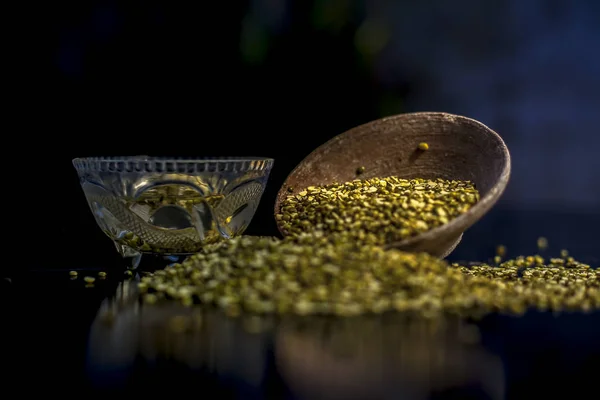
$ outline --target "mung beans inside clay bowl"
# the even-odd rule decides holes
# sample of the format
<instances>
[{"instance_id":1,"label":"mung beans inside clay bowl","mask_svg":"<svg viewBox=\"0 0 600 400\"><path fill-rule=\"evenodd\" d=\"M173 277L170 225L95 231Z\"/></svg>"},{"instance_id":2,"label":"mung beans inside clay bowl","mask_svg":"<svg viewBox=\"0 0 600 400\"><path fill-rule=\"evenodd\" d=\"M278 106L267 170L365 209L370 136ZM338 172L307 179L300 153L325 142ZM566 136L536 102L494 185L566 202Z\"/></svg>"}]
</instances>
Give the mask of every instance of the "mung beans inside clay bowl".
<instances>
[{"instance_id":1,"label":"mung beans inside clay bowl","mask_svg":"<svg viewBox=\"0 0 600 400\"><path fill-rule=\"evenodd\" d=\"M425 252L438 257L445 257L451 253L461 240L464 231L474 224L492 208L504 191L509 179L511 166L509 152L502 138L490 128L471 118L439 112L421 112L395 115L361 125L336 136L316 149L301 161L289 175L278 193L274 210L279 231L286 237L314 231L334 240L364 244L374 244L411 252Z\"/></svg>"}]
</instances>

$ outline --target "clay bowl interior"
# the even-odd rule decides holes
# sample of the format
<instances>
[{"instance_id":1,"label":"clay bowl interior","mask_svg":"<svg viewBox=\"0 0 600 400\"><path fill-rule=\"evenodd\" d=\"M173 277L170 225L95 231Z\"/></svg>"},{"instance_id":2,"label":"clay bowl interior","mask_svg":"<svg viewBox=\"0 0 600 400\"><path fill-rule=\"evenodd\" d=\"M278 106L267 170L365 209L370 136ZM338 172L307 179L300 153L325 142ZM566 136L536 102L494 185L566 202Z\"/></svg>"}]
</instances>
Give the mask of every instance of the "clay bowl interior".
<instances>
[{"instance_id":1,"label":"clay bowl interior","mask_svg":"<svg viewBox=\"0 0 600 400\"><path fill-rule=\"evenodd\" d=\"M414 237L399 242L389 243L386 247L415 252L426 252L435 256L444 257L451 253L461 240L463 232L481 218L497 201L506 187L510 173L510 154L501 137L488 127L477 121L466 117L437 112L423 112L396 115L373 121L347 131L333 138L309 154L289 175L278 193L275 206L275 214L279 213L281 203L288 195L297 193L307 187L374 177L397 176L401 178L437 178L473 181L480 193L480 201L464 214L446 224ZM429 151L417 150L420 142L429 143ZM357 177L356 170L360 166L365 166L365 172ZM288 192L289 187L293 187L293 193Z\"/></svg>"}]
</instances>

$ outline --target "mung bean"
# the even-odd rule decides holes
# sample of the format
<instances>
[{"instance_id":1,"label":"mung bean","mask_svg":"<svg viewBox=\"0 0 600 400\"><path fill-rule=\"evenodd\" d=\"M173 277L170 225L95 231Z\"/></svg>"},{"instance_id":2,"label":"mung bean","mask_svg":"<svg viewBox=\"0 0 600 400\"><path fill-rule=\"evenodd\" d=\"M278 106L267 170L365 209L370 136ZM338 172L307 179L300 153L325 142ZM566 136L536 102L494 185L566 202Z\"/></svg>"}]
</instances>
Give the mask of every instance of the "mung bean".
<instances>
[{"instance_id":1,"label":"mung bean","mask_svg":"<svg viewBox=\"0 0 600 400\"><path fill-rule=\"evenodd\" d=\"M282 202L280 212L276 217L283 231L288 235L319 231L331 236L360 245L381 245L406 239L445 224L468 211L479 199L479 193L471 182L439 179L432 180L418 179L408 180L392 177L355 180L341 184L336 183L319 187L311 186L294 195L290 195Z\"/></svg>"},{"instance_id":2,"label":"mung bean","mask_svg":"<svg viewBox=\"0 0 600 400\"><path fill-rule=\"evenodd\" d=\"M491 312L522 313L531 308L559 311L568 310L588 311L600 308L600 270L578 262L571 257L545 259L538 255L522 256L493 265L479 264L474 266L458 263L450 264L423 253L415 254L368 245L357 247L342 243L334 243L321 232L283 239L243 236L205 247L202 252L190 257L185 261L142 278L140 289L152 303L160 298L176 300L188 305L195 303L214 304L234 316L243 311L251 313L329 314L344 316L392 311L418 312L426 316L447 313L466 315L479 315Z\"/></svg>"}]
</instances>

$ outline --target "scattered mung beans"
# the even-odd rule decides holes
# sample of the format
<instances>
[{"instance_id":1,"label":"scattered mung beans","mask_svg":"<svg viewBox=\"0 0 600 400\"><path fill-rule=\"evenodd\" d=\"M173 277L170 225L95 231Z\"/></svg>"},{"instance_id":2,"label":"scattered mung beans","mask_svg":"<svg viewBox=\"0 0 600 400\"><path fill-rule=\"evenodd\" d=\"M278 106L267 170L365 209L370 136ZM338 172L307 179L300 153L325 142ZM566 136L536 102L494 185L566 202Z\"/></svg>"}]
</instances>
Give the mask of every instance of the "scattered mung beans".
<instances>
[{"instance_id":1,"label":"scattered mung beans","mask_svg":"<svg viewBox=\"0 0 600 400\"><path fill-rule=\"evenodd\" d=\"M202 252L190 257L184 262L141 278L139 288L146 301L152 303L162 299L178 300L184 304L205 303L217 305L233 316L243 311L258 313L331 314L344 316L395 310L421 313L426 316L447 313L463 315L479 315L490 312L524 313L528 308L589 311L600 308L600 270L578 262L571 257L545 259L538 255L517 258L494 265L480 264L472 266L455 263L450 265L443 261L423 253L415 254L373 246L352 247L342 243L333 243L322 234L305 234L281 240L273 238L243 236L206 247Z\"/></svg>"},{"instance_id":2,"label":"scattered mung beans","mask_svg":"<svg viewBox=\"0 0 600 400\"><path fill-rule=\"evenodd\" d=\"M500 282L503 286L502 291L494 301L496 306L501 310L506 308L522 312L529 308L558 311L588 311L600 309L600 269L595 269L586 264L580 263L571 257L546 259L539 255L521 256L503 262L495 266L484 264L467 267L455 263L450 266L460 270L467 275L492 282Z\"/></svg>"},{"instance_id":3,"label":"scattered mung beans","mask_svg":"<svg viewBox=\"0 0 600 400\"><path fill-rule=\"evenodd\" d=\"M498 245L496 249L496 255L500 257L504 257L506 254L506 247L503 245Z\"/></svg>"},{"instance_id":4,"label":"scattered mung beans","mask_svg":"<svg viewBox=\"0 0 600 400\"><path fill-rule=\"evenodd\" d=\"M296 235L307 232L317 231L362 245L382 245L414 236L447 223L452 219L468 211L479 199L479 193L471 182L439 179L430 180L420 179L407 180L392 176L384 178L376 178L365 180L355 180L341 184L336 183L319 187L311 186L294 195L288 195L282 203L280 213L275 216L286 235Z\"/></svg>"},{"instance_id":5,"label":"scattered mung beans","mask_svg":"<svg viewBox=\"0 0 600 400\"><path fill-rule=\"evenodd\" d=\"M539 237L537 241L537 245L539 250L544 250L548 248L548 240L544 237Z\"/></svg>"}]
</instances>

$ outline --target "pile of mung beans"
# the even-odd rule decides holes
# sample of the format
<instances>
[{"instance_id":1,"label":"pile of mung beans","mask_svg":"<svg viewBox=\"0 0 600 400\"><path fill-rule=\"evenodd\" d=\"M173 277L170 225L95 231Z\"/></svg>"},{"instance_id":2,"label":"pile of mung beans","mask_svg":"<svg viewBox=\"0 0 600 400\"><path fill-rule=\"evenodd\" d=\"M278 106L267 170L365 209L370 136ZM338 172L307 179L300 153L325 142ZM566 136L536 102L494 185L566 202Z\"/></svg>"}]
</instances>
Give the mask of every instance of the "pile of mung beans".
<instances>
[{"instance_id":1,"label":"pile of mung beans","mask_svg":"<svg viewBox=\"0 0 600 400\"><path fill-rule=\"evenodd\" d=\"M361 245L366 244L383 245L412 237L445 224L468 211L479 199L479 193L471 182L439 179L432 180L418 179L409 180L391 177L362 180L358 179L341 184L336 183L320 187L311 186L295 195L291 194L282 202L281 212L275 217L287 236L314 231L320 231L332 236Z\"/></svg>"},{"instance_id":2,"label":"pile of mung beans","mask_svg":"<svg viewBox=\"0 0 600 400\"><path fill-rule=\"evenodd\" d=\"M195 304L214 304L233 316L243 312L263 314L330 314L345 316L392 311L415 312L426 316L444 313L474 316L496 311L520 314L530 308L559 311L569 310L588 311L600 308L600 270L578 262L563 251L560 257L546 259L539 255L503 260L507 249L499 247L493 262L486 264L452 264L423 253L408 253L392 249L386 251L382 245L411 237L444 224L466 212L478 201L479 195L472 182L416 179L410 180L389 177L355 181L319 187L310 187L286 198L277 219L287 234L284 239L265 237L242 236L207 246L183 262L141 277L139 288L144 301L150 303L165 300L176 300L187 306ZM539 240L539 248L547 246L547 241Z\"/></svg>"},{"instance_id":3,"label":"pile of mung beans","mask_svg":"<svg viewBox=\"0 0 600 400\"><path fill-rule=\"evenodd\" d=\"M335 244L326 238L315 234L303 234L293 238L284 239L244 236L213 245L183 262L142 278L139 286L145 301L151 303L164 299L178 300L185 305L200 303L215 304L234 316L243 311L257 313L331 314L344 316L368 313L380 313L391 310L417 312L427 316L445 313L474 316L493 311L520 313L531 307L552 310L578 310L587 311L600 308L600 270L595 270L568 257L545 260L540 256L521 257L494 265L481 265L471 266L451 264L423 253L414 254L367 245L358 248L340 243Z\"/></svg>"}]
</instances>

